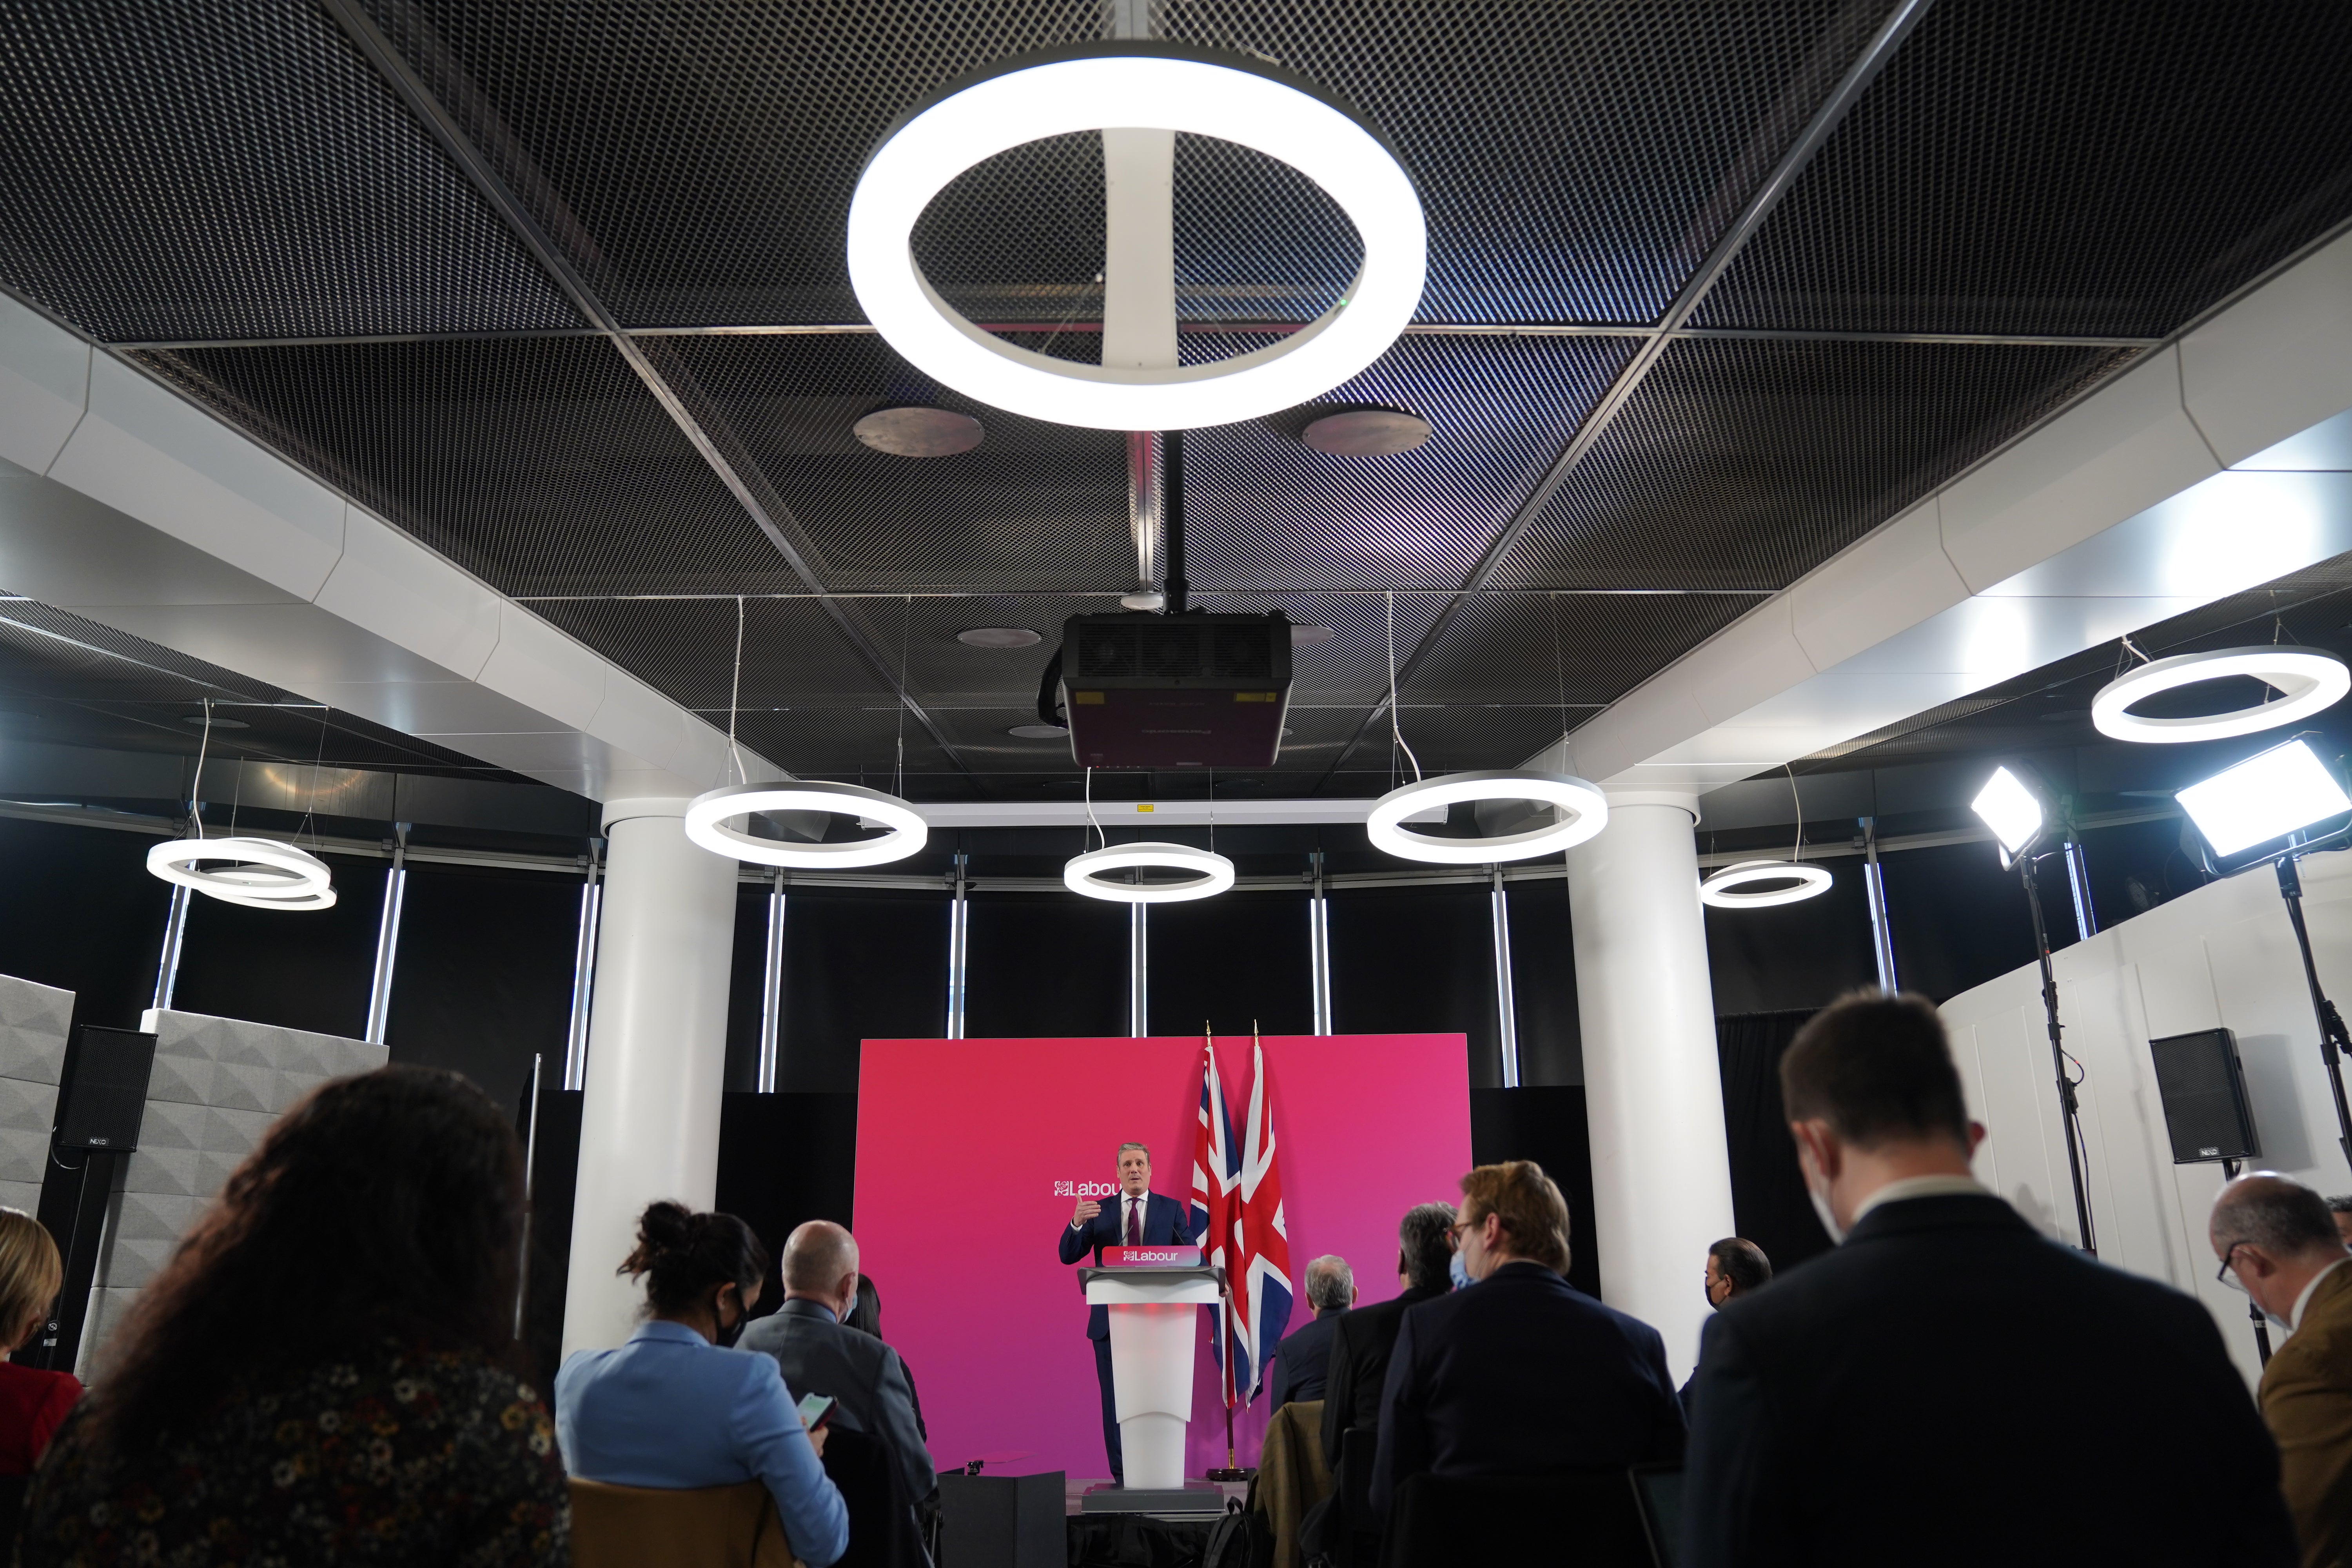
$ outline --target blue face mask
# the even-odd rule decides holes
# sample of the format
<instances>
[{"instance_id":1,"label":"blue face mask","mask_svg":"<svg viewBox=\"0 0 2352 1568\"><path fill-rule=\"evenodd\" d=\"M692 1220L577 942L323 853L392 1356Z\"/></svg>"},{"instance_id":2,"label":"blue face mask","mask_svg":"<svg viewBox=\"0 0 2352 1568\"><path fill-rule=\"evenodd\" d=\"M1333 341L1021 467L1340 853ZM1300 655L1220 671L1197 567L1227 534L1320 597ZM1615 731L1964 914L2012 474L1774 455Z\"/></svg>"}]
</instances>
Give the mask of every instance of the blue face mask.
<instances>
[{"instance_id":1,"label":"blue face mask","mask_svg":"<svg viewBox=\"0 0 2352 1568\"><path fill-rule=\"evenodd\" d=\"M1462 1255L1457 1251L1452 1255L1449 1270L1453 1286L1456 1289L1466 1288L1476 1281L1468 1274Z\"/></svg>"}]
</instances>

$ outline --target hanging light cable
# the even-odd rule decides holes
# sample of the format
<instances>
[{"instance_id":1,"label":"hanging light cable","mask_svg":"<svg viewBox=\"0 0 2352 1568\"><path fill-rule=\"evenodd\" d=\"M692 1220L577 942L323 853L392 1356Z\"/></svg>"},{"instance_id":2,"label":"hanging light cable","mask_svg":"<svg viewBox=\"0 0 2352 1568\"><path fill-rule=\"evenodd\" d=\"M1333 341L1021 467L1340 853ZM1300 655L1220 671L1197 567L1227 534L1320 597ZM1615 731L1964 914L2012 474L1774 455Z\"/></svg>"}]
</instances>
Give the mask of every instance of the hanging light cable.
<instances>
[{"instance_id":1,"label":"hanging light cable","mask_svg":"<svg viewBox=\"0 0 2352 1568\"><path fill-rule=\"evenodd\" d=\"M156 845L147 854L147 867L152 876L221 900L247 907L289 910L311 910L331 908L337 902L330 870L321 860L292 845L263 838L231 837L215 840L205 838L201 817L202 781L212 724L211 700L204 700L204 729L189 804L190 837Z\"/></svg>"}]
</instances>

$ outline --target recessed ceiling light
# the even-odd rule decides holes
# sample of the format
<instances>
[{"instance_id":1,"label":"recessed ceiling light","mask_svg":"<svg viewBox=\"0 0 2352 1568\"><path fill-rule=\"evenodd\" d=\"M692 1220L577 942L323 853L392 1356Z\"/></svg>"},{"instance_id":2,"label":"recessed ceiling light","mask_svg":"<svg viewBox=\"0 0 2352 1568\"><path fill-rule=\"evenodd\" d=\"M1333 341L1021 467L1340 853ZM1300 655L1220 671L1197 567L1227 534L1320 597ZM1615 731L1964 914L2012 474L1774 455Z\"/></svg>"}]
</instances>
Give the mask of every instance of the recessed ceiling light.
<instances>
[{"instance_id":1,"label":"recessed ceiling light","mask_svg":"<svg viewBox=\"0 0 2352 1568\"><path fill-rule=\"evenodd\" d=\"M959 455L975 448L983 439L985 430L979 420L967 415L933 407L906 406L879 410L858 420L852 429L856 438L870 448L898 457L923 458Z\"/></svg>"},{"instance_id":2,"label":"recessed ceiling light","mask_svg":"<svg viewBox=\"0 0 2352 1568\"><path fill-rule=\"evenodd\" d=\"M1068 731L1066 728L1038 723L1013 725L1006 732L1014 737L1028 740L1055 740L1066 738Z\"/></svg>"},{"instance_id":3,"label":"recessed ceiling light","mask_svg":"<svg viewBox=\"0 0 2352 1568\"><path fill-rule=\"evenodd\" d=\"M1415 415L1389 410L1371 409L1340 412L1313 421L1301 432L1301 440L1307 447L1328 454L1353 457L1372 457L1392 455L1413 449L1427 440L1433 430L1428 421Z\"/></svg>"},{"instance_id":4,"label":"recessed ceiling light","mask_svg":"<svg viewBox=\"0 0 2352 1568\"><path fill-rule=\"evenodd\" d=\"M1318 645L1330 641L1335 636L1334 630L1328 627L1313 626L1294 625L1291 629L1291 640L1294 647Z\"/></svg>"},{"instance_id":5,"label":"recessed ceiling light","mask_svg":"<svg viewBox=\"0 0 2352 1568\"><path fill-rule=\"evenodd\" d=\"M210 728L221 730L245 730L251 727L247 721L215 715L210 718ZM204 715L183 716L181 721L189 725L202 727L207 722Z\"/></svg>"},{"instance_id":6,"label":"recessed ceiling light","mask_svg":"<svg viewBox=\"0 0 2352 1568\"><path fill-rule=\"evenodd\" d=\"M1034 630L1016 627L976 627L959 631L955 639L969 647L989 649L1017 649L1035 646L1042 641L1041 635Z\"/></svg>"}]
</instances>

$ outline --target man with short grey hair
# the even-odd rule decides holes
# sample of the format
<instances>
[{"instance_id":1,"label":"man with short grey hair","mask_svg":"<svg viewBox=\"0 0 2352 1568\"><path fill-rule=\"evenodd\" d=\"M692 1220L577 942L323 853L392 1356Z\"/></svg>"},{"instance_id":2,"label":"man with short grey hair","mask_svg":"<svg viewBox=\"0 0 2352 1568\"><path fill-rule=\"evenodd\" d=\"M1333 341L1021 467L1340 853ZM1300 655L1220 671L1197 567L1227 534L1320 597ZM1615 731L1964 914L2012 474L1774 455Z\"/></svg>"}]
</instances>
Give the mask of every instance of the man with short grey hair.
<instances>
[{"instance_id":1,"label":"man with short grey hair","mask_svg":"<svg viewBox=\"0 0 2352 1568\"><path fill-rule=\"evenodd\" d=\"M1272 1410L1278 1411L1286 1401L1313 1402L1324 1398L1330 1348L1339 1316L1350 1309L1357 1296L1351 1268L1343 1258L1327 1254L1309 1262L1305 1274L1306 1291L1313 1319L1282 1340L1275 1351L1271 1373Z\"/></svg>"},{"instance_id":2,"label":"man with short grey hair","mask_svg":"<svg viewBox=\"0 0 2352 1568\"><path fill-rule=\"evenodd\" d=\"M2342 1563L2352 1556L2352 1268L2330 1202L2302 1184L2271 1173L2255 1173L2229 1183L2216 1200L2209 1224L2209 1240L2221 1264L2220 1279L2249 1295L2259 1309L2292 1335L2269 1360L2259 1384L2260 1407L2280 1451L2284 1491L2308 1568Z\"/></svg>"}]
</instances>

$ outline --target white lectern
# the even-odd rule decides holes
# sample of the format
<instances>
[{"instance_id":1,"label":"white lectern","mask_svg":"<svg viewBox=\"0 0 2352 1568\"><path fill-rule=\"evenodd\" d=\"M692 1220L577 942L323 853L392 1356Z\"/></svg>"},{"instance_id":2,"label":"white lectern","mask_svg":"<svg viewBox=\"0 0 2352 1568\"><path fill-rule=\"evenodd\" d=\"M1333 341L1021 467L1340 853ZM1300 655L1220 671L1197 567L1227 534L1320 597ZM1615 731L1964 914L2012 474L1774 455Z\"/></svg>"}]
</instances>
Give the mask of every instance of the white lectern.
<instances>
[{"instance_id":1,"label":"white lectern","mask_svg":"<svg viewBox=\"0 0 2352 1568\"><path fill-rule=\"evenodd\" d=\"M1124 1458L1124 1487L1092 1489L1083 1500L1086 1511L1223 1511L1223 1493L1214 1487L1186 1488L1183 1473L1185 1432L1191 1411L1198 1308L1223 1298L1223 1271L1211 1267L1122 1266L1082 1268L1078 1274L1087 1302L1107 1307L1115 1405Z\"/></svg>"}]
</instances>

